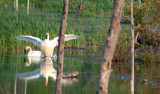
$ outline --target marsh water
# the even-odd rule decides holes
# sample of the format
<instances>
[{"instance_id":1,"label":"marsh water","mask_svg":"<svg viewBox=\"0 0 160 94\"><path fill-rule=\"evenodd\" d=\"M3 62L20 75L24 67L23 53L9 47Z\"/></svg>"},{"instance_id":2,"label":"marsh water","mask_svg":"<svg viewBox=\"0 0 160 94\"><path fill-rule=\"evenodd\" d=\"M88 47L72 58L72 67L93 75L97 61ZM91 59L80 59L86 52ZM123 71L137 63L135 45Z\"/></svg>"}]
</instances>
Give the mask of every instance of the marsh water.
<instances>
[{"instance_id":1,"label":"marsh water","mask_svg":"<svg viewBox=\"0 0 160 94\"><path fill-rule=\"evenodd\" d=\"M0 55L0 93L3 94L53 94L55 93L56 83L56 77L57 63L54 59L52 60L46 60L40 59L42 60L32 58L28 58L22 54L10 53L6 54L4 54ZM99 70L100 70L102 51L103 53L103 47L98 50L88 49L65 49L64 68L64 74L66 74L71 73L77 71L80 73L77 78L67 79L63 79L62 84L62 93L65 94L95 94L97 90L98 84ZM160 93L159 80L160 74L159 70L160 66L159 64L146 64L136 63L135 66L135 94L156 94ZM129 61L127 62L113 62L112 67L113 70L110 77L109 86L109 94L129 94L130 92L130 63ZM48 81L47 79L48 76Z\"/></svg>"}]
</instances>

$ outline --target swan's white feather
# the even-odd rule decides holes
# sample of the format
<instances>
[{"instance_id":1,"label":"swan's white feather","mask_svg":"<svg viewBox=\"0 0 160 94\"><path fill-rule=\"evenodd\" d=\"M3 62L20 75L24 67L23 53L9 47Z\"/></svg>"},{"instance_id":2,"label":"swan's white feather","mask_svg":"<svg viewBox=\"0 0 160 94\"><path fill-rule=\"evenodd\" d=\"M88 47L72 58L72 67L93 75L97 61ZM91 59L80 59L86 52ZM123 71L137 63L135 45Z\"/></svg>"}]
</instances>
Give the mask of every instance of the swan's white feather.
<instances>
[{"instance_id":1,"label":"swan's white feather","mask_svg":"<svg viewBox=\"0 0 160 94\"><path fill-rule=\"evenodd\" d=\"M33 50L30 55L27 56L38 57L42 57L41 51L39 51Z\"/></svg>"},{"instance_id":2,"label":"swan's white feather","mask_svg":"<svg viewBox=\"0 0 160 94\"><path fill-rule=\"evenodd\" d=\"M31 72L23 73L16 73L18 74L14 75L20 79L24 79L28 80L35 79L39 78L41 76L40 71L40 69L38 69L36 70Z\"/></svg>"},{"instance_id":3,"label":"swan's white feather","mask_svg":"<svg viewBox=\"0 0 160 94\"><path fill-rule=\"evenodd\" d=\"M18 36L16 37L17 39L27 41L32 42L40 46L42 55L44 56L42 57L52 57L53 51L55 46L56 47L58 45L58 41L59 37L55 37L53 40L49 40L49 32L47 32L46 35L46 39L43 41L40 39L36 37L27 35L26 36L24 35ZM65 34L65 41L67 41L79 38L79 36L71 34Z\"/></svg>"},{"instance_id":4,"label":"swan's white feather","mask_svg":"<svg viewBox=\"0 0 160 94\"><path fill-rule=\"evenodd\" d=\"M25 48L26 52L27 50L28 52L27 56L29 60L35 62L35 61L38 62L42 59L43 55L42 55L41 51L35 50L31 50L33 49L29 46L26 46ZM52 57L52 59L56 60L57 59L57 55L55 54L53 54ZM29 52L28 50L29 48Z\"/></svg>"},{"instance_id":5,"label":"swan's white feather","mask_svg":"<svg viewBox=\"0 0 160 94\"><path fill-rule=\"evenodd\" d=\"M65 34L65 41L73 40L74 39L78 39L80 36L75 35L71 34ZM58 41L59 37L56 37L52 40L51 41L54 47L58 45Z\"/></svg>"},{"instance_id":6,"label":"swan's white feather","mask_svg":"<svg viewBox=\"0 0 160 94\"><path fill-rule=\"evenodd\" d=\"M23 35L15 37L19 40L22 40L32 42L40 46L42 41L41 39L33 36L26 35Z\"/></svg>"},{"instance_id":7,"label":"swan's white feather","mask_svg":"<svg viewBox=\"0 0 160 94\"><path fill-rule=\"evenodd\" d=\"M75 35L71 34L67 34L69 35L65 34L65 41L73 40L74 39L78 39L80 36Z\"/></svg>"}]
</instances>

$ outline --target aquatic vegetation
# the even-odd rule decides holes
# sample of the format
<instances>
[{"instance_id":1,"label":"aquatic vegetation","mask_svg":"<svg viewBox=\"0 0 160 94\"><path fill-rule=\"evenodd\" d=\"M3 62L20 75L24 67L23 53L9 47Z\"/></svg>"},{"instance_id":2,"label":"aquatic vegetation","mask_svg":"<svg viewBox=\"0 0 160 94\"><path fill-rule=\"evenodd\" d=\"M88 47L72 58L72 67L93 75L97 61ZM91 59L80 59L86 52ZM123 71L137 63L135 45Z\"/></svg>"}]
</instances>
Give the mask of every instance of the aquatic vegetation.
<instances>
[{"instance_id":1,"label":"aquatic vegetation","mask_svg":"<svg viewBox=\"0 0 160 94\"><path fill-rule=\"evenodd\" d=\"M27 16L25 10L22 10L16 15L13 10L3 9L0 12L0 17L3 19L0 19L0 31L1 29L0 36L1 37L0 41L1 47L0 45L0 50L2 53L7 52L14 52L18 53L24 51L25 46L30 46L34 49L39 50L38 46L32 43L24 41L20 41L15 38L15 36L24 35L31 35L37 37L38 37L43 40L45 39L45 35L47 31L48 32L50 33L50 38L53 38L59 35L60 23L61 19L59 17L60 14L58 15L51 14L51 15L40 13L41 14L31 13ZM96 50L100 47L98 46L104 46L104 44L107 38L108 32L107 28L109 28L110 17L91 18L77 18L73 15L69 15L68 18L68 22L66 34L73 34L78 35L81 37L79 39L70 41L65 43L65 47L70 49L77 48L90 48ZM114 57L114 61L127 61L130 54L130 37L129 28L123 26L122 29L119 40Z\"/></svg>"},{"instance_id":2,"label":"aquatic vegetation","mask_svg":"<svg viewBox=\"0 0 160 94\"><path fill-rule=\"evenodd\" d=\"M11 94L11 88L10 84L5 84L7 85L0 85L0 93L3 94Z\"/></svg>"},{"instance_id":3,"label":"aquatic vegetation","mask_svg":"<svg viewBox=\"0 0 160 94\"><path fill-rule=\"evenodd\" d=\"M131 35L125 32L122 32L120 35L118 43L116 49L114 56L113 61L120 62L126 62L127 61L130 54L131 42Z\"/></svg>"},{"instance_id":4,"label":"aquatic vegetation","mask_svg":"<svg viewBox=\"0 0 160 94\"><path fill-rule=\"evenodd\" d=\"M69 3L69 13L70 13L86 16L96 16L96 14L111 14L112 12L113 4L114 3L109 1L111 0L100 0L102 1L96 0L83 0L82 5L82 9L79 8L81 3L81 1L79 0L70 0ZM30 10L33 11L49 12L56 13L61 13L63 8L63 1L61 0L62 1L56 0L38 0L40 1L34 0L30 0ZM14 5L12 0L8 0L6 1L1 1L0 3L1 7L9 8L13 8L13 4ZM19 4L19 8L26 8L27 2L27 1L22 0L18 0Z\"/></svg>"},{"instance_id":5,"label":"aquatic vegetation","mask_svg":"<svg viewBox=\"0 0 160 94\"><path fill-rule=\"evenodd\" d=\"M160 59L159 56L160 58L160 53L159 48L154 48L151 46L148 47L143 49L142 48L138 50L140 51L136 54L138 54L138 58L137 56L136 61L146 63L160 63Z\"/></svg>"},{"instance_id":6,"label":"aquatic vegetation","mask_svg":"<svg viewBox=\"0 0 160 94\"><path fill-rule=\"evenodd\" d=\"M61 18L62 2L60 1L47 0L44 1L42 0L38 2L35 0L30 1L30 8L31 10L29 15L26 14L26 8L25 10L26 1L20 0L19 1L19 11L16 15L13 8L13 1L6 1L1 2L1 6L6 8L1 8L0 15L1 19L0 20L0 31L1 29L0 35L1 39L0 40L0 45L1 43L0 50L2 52L8 52L13 51L19 53L19 52L23 52L24 48L28 45L32 47L34 49L39 50L39 47L31 43L22 41L15 40L15 36L24 35L30 35L38 37L43 40L46 38L43 36L46 32L50 32L50 38L54 38L54 37L58 36L60 27ZM81 37L79 39L71 41L65 43L65 47L70 49L77 48L90 48L96 50L100 46L104 46L104 44L107 38L108 33L108 29L110 24L111 17L106 17L102 14L110 14L112 11L112 0L111 2L107 0L104 3L97 0L87 0L83 2L83 8L79 15L79 11L78 7L80 3L79 1L75 1L71 0L70 2L68 19L67 28L66 34L73 34L78 35ZM118 44L116 50L114 58L114 61L127 61L130 53L130 33L128 33L129 29L129 27L122 27L122 29ZM159 46L160 42L159 32L151 32L151 30L143 27L141 24L141 28L135 28L136 32L140 32L140 35L138 39L138 42L146 46L147 45L151 45L155 47ZM143 14L145 14L147 10L145 4L144 4L142 9L139 9L139 7L134 6L135 10L137 8L136 12L135 17L138 17L135 20L135 24L138 25L138 23L145 23L144 16ZM126 13L127 13L128 6L126 6L125 14ZM106 8L106 4L108 5ZM40 10L38 13L38 9Z\"/></svg>"},{"instance_id":7,"label":"aquatic vegetation","mask_svg":"<svg viewBox=\"0 0 160 94\"><path fill-rule=\"evenodd\" d=\"M33 48L37 48L37 46L31 43L22 41L19 41L15 39L15 36L24 35L31 35L37 37L38 37L43 40L45 39L45 36L43 36L46 32L50 32L50 38L53 38L59 35L60 24L61 18L59 18L59 15L50 15L41 13L39 14L35 13L31 13L28 15L27 16L25 10L20 10L16 15L14 11L15 10L1 9L3 11L0 11L0 17L2 18L0 21L0 26L1 30L0 34L1 38L0 41L1 45L0 50L5 52L6 51L18 51L22 49L24 50L24 47L27 45L31 46ZM79 39L67 42L65 46L67 47L80 48L84 48L89 47L91 46L96 48L99 45L103 45L105 40L108 37L106 36L108 31L104 29L106 29L106 23L104 23L105 19L104 21L95 20L91 18L88 19L86 18L79 19L77 18L74 19L71 14L71 18L69 15L68 20L68 24L66 34L73 34L78 35L81 37ZM104 18L107 19L111 19L109 18Z\"/></svg>"}]
</instances>

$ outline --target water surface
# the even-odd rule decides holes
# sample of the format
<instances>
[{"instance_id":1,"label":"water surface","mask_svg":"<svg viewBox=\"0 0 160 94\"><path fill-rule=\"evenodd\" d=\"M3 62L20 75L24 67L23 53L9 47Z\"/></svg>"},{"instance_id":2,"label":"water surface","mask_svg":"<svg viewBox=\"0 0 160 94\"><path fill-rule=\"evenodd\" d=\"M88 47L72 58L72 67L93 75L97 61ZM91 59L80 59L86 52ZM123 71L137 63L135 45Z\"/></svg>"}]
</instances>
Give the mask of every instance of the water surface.
<instances>
[{"instance_id":1,"label":"water surface","mask_svg":"<svg viewBox=\"0 0 160 94\"><path fill-rule=\"evenodd\" d=\"M0 57L0 94L53 94L55 93L56 83L56 76L57 64L55 60L46 60L34 61L30 62L25 56L14 53L10 53L12 54L1 54ZM63 86L62 93L65 94L95 94L97 90L98 85L98 81L100 66L102 53L102 49L97 51L91 49L83 50L76 50L65 49L64 68L64 74L66 74L71 73L75 71L79 71L80 73L77 78L71 79L63 79L63 83L62 81ZM159 70L160 66L159 64L148 64L136 63L135 66L135 94L156 94L160 93L159 81L160 74ZM110 77L109 86L109 94L129 94L130 92L130 63L128 62L118 62L114 63L113 61L112 68L113 70ZM48 80L46 79L48 76Z\"/></svg>"}]
</instances>

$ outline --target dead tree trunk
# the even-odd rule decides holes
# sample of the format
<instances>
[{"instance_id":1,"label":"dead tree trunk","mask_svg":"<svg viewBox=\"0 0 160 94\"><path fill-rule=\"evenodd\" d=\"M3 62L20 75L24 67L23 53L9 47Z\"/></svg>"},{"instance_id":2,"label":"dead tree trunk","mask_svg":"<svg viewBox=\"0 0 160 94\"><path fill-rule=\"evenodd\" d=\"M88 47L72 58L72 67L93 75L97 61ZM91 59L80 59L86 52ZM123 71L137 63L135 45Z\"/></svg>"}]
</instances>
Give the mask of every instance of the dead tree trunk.
<instances>
[{"instance_id":1,"label":"dead tree trunk","mask_svg":"<svg viewBox=\"0 0 160 94\"><path fill-rule=\"evenodd\" d=\"M61 23L59 36L58 45L58 50L57 55L58 53L57 63L58 67L57 65L57 72L56 87L56 94L61 94L62 92L62 82L63 70L63 66L64 52L64 48L65 40L64 42L66 28L67 24L68 7L69 1L70 0L63 0L64 6L63 4L62 18Z\"/></svg>"},{"instance_id":2,"label":"dead tree trunk","mask_svg":"<svg viewBox=\"0 0 160 94\"><path fill-rule=\"evenodd\" d=\"M27 94L27 80L25 80L25 87L24 94Z\"/></svg>"},{"instance_id":3,"label":"dead tree trunk","mask_svg":"<svg viewBox=\"0 0 160 94\"><path fill-rule=\"evenodd\" d=\"M141 0L139 0L139 5L141 8Z\"/></svg>"},{"instance_id":4,"label":"dead tree trunk","mask_svg":"<svg viewBox=\"0 0 160 94\"><path fill-rule=\"evenodd\" d=\"M27 14L29 14L29 0L27 0Z\"/></svg>"},{"instance_id":5,"label":"dead tree trunk","mask_svg":"<svg viewBox=\"0 0 160 94\"><path fill-rule=\"evenodd\" d=\"M114 53L117 43L121 28L120 25L120 20L122 13L123 8L124 0L115 0L114 3L114 8L112 16L111 25L109 31L108 39L106 40L104 52L103 59L101 66L99 81L99 84L97 93L100 94L107 94L108 92L108 84L111 71L111 66Z\"/></svg>"},{"instance_id":6,"label":"dead tree trunk","mask_svg":"<svg viewBox=\"0 0 160 94\"><path fill-rule=\"evenodd\" d=\"M18 12L18 0L14 0L14 7L16 12Z\"/></svg>"},{"instance_id":7,"label":"dead tree trunk","mask_svg":"<svg viewBox=\"0 0 160 94\"><path fill-rule=\"evenodd\" d=\"M17 78L15 78L14 85L14 94L17 94Z\"/></svg>"},{"instance_id":8,"label":"dead tree trunk","mask_svg":"<svg viewBox=\"0 0 160 94\"><path fill-rule=\"evenodd\" d=\"M131 79L130 88L131 94L134 94L134 43L135 45L134 39L135 41L134 36L134 25L133 12L133 1L131 0L130 1L131 15L131 36L132 36L131 40L132 38L131 43Z\"/></svg>"},{"instance_id":9,"label":"dead tree trunk","mask_svg":"<svg viewBox=\"0 0 160 94\"><path fill-rule=\"evenodd\" d=\"M81 0L79 7L79 11L81 12L82 8L82 4L83 0Z\"/></svg>"}]
</instances>

